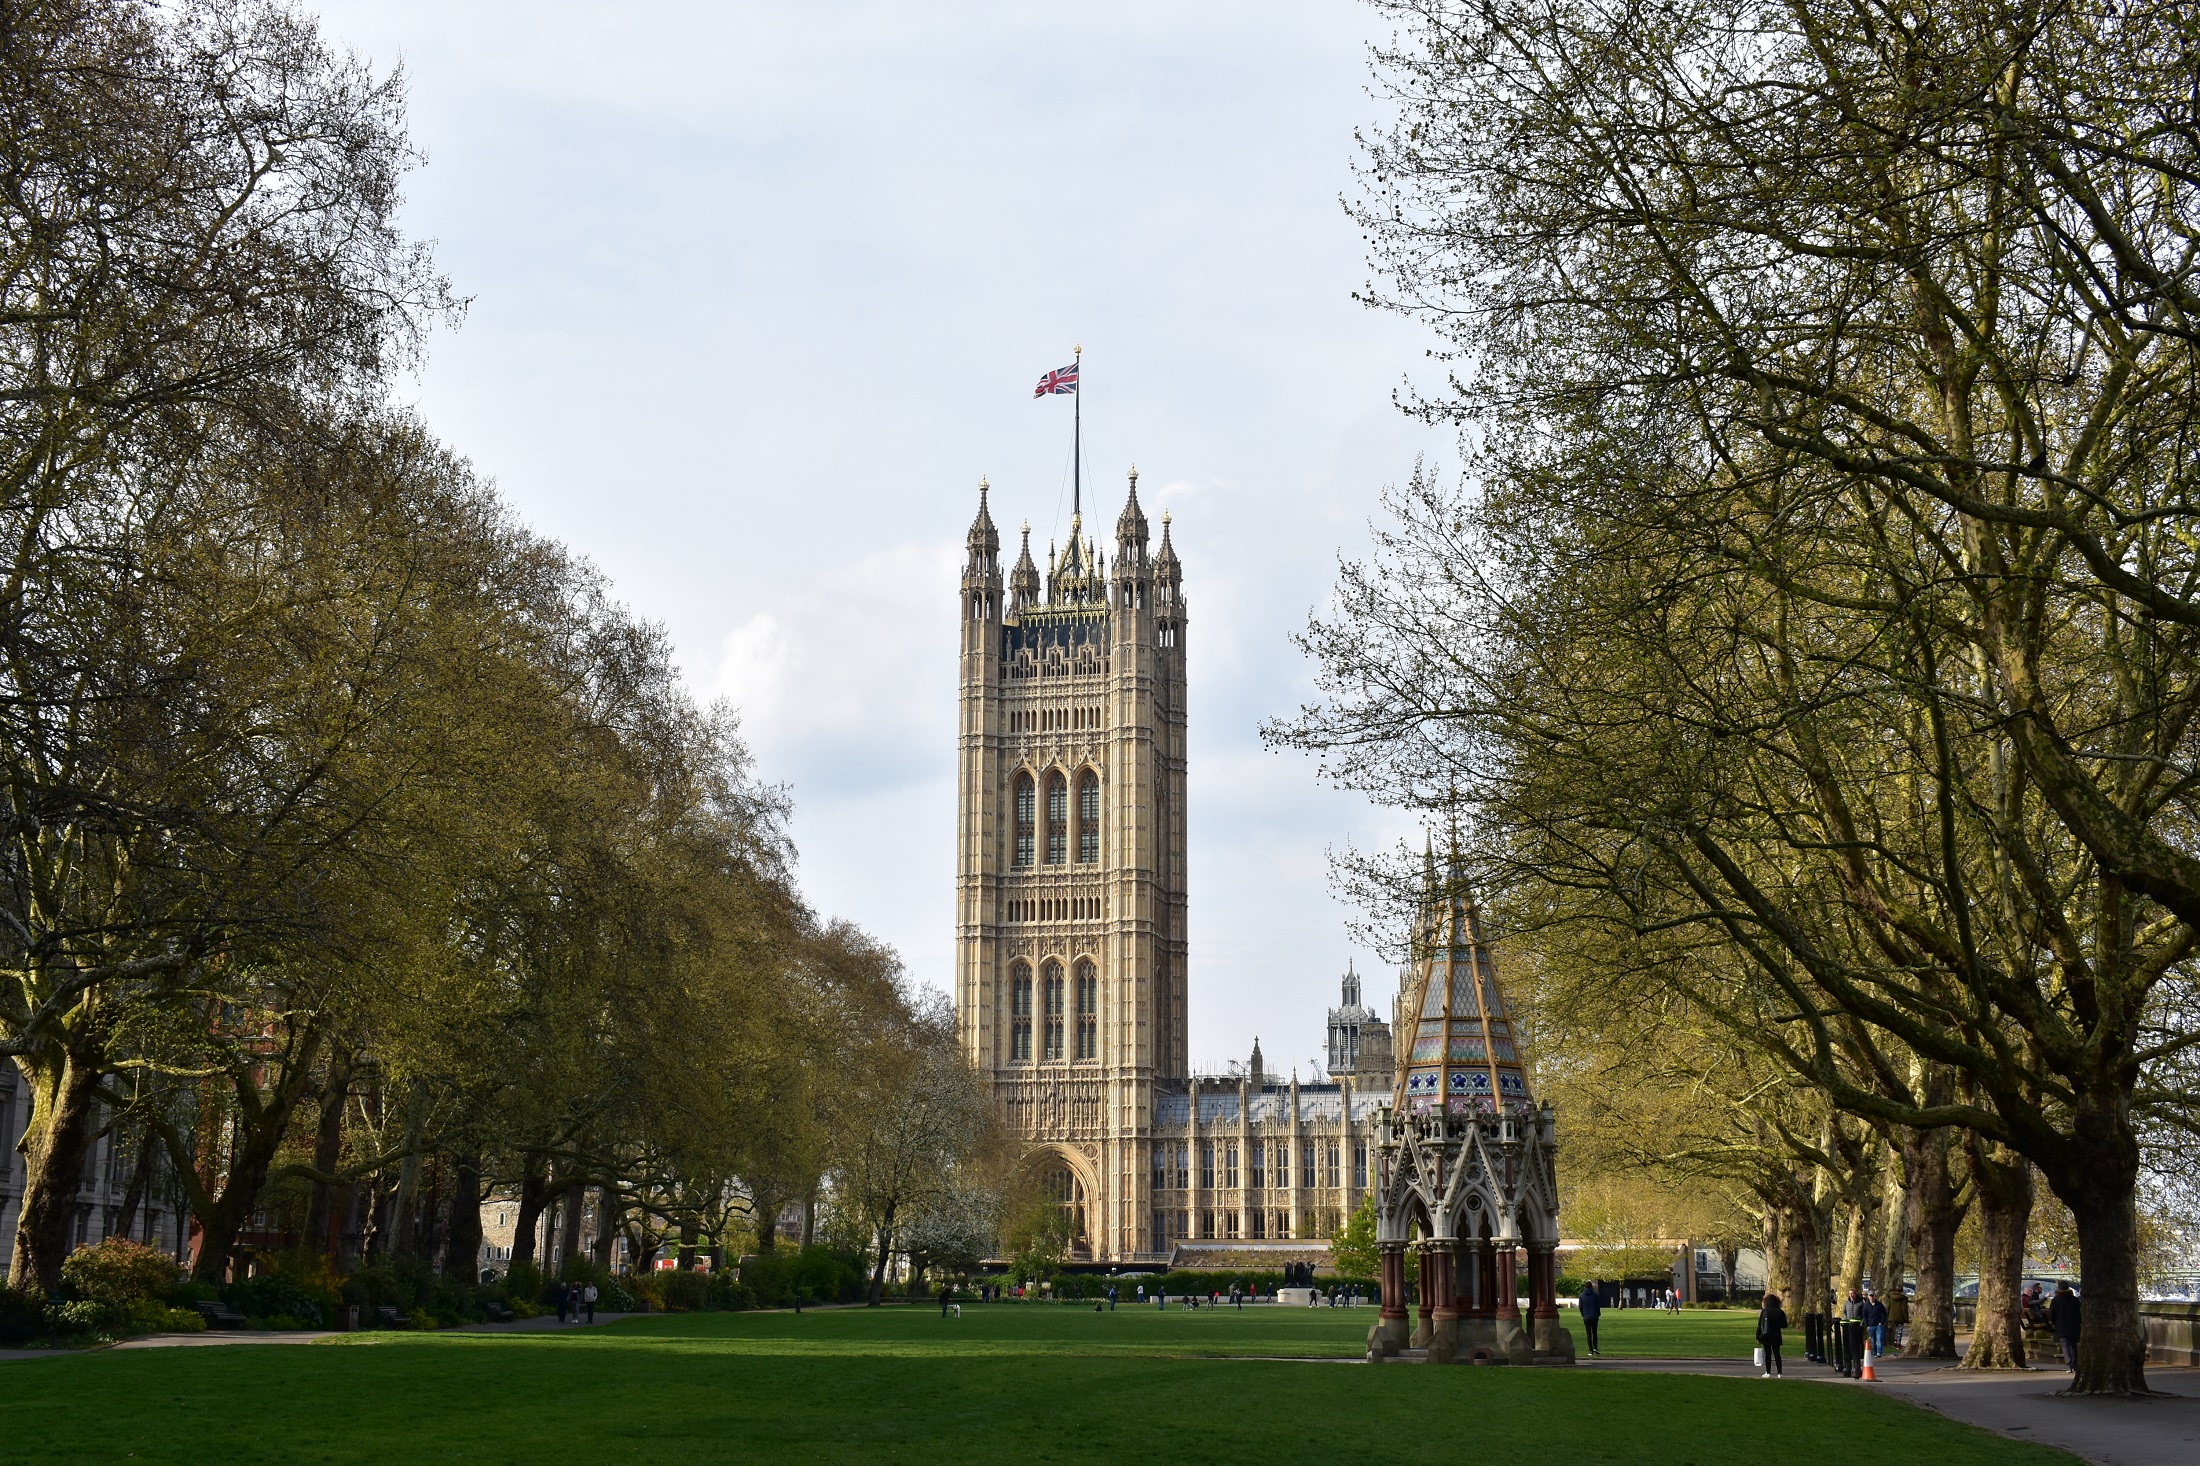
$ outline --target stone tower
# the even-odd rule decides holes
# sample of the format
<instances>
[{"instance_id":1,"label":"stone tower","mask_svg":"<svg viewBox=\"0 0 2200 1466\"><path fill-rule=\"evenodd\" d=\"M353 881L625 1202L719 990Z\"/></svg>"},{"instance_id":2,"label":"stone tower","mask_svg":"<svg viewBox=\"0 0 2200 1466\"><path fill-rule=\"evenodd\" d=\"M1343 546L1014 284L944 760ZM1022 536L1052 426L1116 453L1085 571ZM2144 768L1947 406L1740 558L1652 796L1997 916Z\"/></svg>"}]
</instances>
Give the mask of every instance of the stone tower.
<instances>
[{"instance_id":1,"label":"stone tower","mask_svg":"<svg viewBox=\"0 0 2200 1466\"><path fill-rule=\"evenodd\" d=\"M1187 1076L1185 823L1185 606L1167 519L1153 554L1133 472L1110 567L1073 514L1067 546L1050 550L1043 587L1025 526L1019 557L1005 579L983 482L962 579L958 770L956 1003L964 1050L1028 1145L1028 1158L1048 1191L1079 1220L1086 1256L1125 1259L1143 1251L1150 1197L1148 1157L1156 1088L1182 1088Z\"/></svg>"},{"instance_id":2,"label":"stone tower","mask_svg":"<svg viewBox=\"0 0 2200 1466\"><path fill-rule=\"evenodd\" d=\"M1349 964L1341 985L1341 1005L1329 1010L1327 1028L1327 1068L1332 1077L1351 1077L1358 1085L1388 1088L1392 1077L1393 1053L1390 1026L1372 1009L1363 1004L1360 977Z\"/></svg>"}]
</instances>

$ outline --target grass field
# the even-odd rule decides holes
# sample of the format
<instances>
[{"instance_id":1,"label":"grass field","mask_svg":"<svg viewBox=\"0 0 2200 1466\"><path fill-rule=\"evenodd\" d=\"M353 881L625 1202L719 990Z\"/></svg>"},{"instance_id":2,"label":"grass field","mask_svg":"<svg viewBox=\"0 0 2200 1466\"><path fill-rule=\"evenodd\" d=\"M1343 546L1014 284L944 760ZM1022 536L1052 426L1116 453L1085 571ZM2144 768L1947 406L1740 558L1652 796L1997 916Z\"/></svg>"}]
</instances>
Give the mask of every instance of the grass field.
<instances>
[{"instance_id":1,"label":"grass field","mask_svg":"<svg viewBox=\"0 0 2200 1466\"><path fill-rule=\"evenodd\" d=\"M482 1462L527 1465L732 1462L1394 1462L1423 1454L1429 1443L1515 1460L1711 1466L1852 1466L1860 1448L1956 1466L2043 1466L2071 1458L1990 1435L1865 1391L1787 1382L1579 1370L1379 1367L1304 1361L1357 1354L1371 1310L1121 1310L1111 1315L1068 1307L970 1306L956 1322L925 1309L660 1316L570 1333L363 1335L319 1345L114 1351L0 1365L0 1462ZM1607 1352L1654 1353L1669 1341L1720 1353L1748 1333L1744 1315L1607 1315Z\"/></svg>"}]
</instances>

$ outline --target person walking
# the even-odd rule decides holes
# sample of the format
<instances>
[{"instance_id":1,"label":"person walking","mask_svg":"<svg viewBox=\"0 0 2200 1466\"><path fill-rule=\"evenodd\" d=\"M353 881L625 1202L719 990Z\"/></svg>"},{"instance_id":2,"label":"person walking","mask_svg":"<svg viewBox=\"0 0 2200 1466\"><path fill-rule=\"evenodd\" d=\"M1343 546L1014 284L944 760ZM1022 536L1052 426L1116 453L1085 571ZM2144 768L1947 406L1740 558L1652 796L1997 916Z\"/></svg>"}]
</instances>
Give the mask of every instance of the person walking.
<instances>
[{"instance_id":1,"label":"person walking","mask_svg":"<svg viewBox=\"0 0 2200 1466\"><path fill-rule=\"evenodd\" d=\"M2065 1280L2059 1283L2047 1310L2049 1326L2058 1342L2066 1368L2074 1373L2077 1365L2078 1345L2082 1327L2081 1301Z\"/></svg>"},{"instance_id":2,"label":"person walking","mask_svg":"<svg viewBox=\"0 0 2200 1466\"><path fill-rule=\"evenodd\" d=\"M1875 1290L1866 1295L1862 1318L1870 1343L1870 1350L1873 1356L1883 1356L1885 1344L1885 1328L1888 1317L1888 1309Z\"/></svg>"},{"instance_id":3,"label":"person walking","mask_svg":"<svg viewBox=\"0 0 2200 1466\"><path fill-rule=\"evenodd\" d=\"M595 1320L596 1305L599 1298L598 1287L592 1282L585 1286L582 1296L582 1301L587 1323L592 1325Z\"/></svg>"},{"instance_id":4,"label":"person walking","mask_svg":"<svg viewBox=\"0 0 2200 1466\"><path fill-rule=\"evenodd\" d=\"M1600 1355L1599 1338L1599 1326L1603 1304L1600 1288L1594 1279L1583 1286L1578 1301L1578 1307L1585 1334L1589 1354L1593 1357Z\"/></svg>"},{"instance_id":5,"label":"person walking","mask_svg":"<svg viewBox=\"0 0 2200 1466\"><path fill-rule=\"evenodd\" d=\"M1899 1350L1906 1341L1906 1328L1909 1317L1909 1302L1907 1293L1898 1285L1887 1304L1887 1315L1886 1322L1894 1346Z\"/></svg>"},{"instance_id":6,"label":"person walking","mask_svg":"<svg viewBox=\"0 0 2200 1466\"><path fill-rule=\"evenodd\" d=\"M560 1325L565 1324L568 1320L568 1315L572 1302L572 1289L568 1286L559 1287L557 1298L557 1318Z\"/></svg>"},{"instance_id":7,"label":"person walking","mask_svg":"<svg viewBox=\"0 0 2200 1466\"><path fill-rule=\"evenodd\" d=\"M1107 1291L1108 1311L1112 1312L1116 1309L1119 1293L1119 1288L1111 1283Z\"/></svg>"},{"instance_id":8,"label":"person walking","mask_svg":"<svg viewBox=\"0 0 2200 1466\"><path fill-rule=\"evenodd\" d=\"M1780 1350L1784 1331L1789 1323L1778 1295L1768 1292L1764 1297L1757 1323L1756 1336L1759 1344L1764 1350L1764 1369L1762 1377L1785 1377Z\"/></svg>"}]
</instances>

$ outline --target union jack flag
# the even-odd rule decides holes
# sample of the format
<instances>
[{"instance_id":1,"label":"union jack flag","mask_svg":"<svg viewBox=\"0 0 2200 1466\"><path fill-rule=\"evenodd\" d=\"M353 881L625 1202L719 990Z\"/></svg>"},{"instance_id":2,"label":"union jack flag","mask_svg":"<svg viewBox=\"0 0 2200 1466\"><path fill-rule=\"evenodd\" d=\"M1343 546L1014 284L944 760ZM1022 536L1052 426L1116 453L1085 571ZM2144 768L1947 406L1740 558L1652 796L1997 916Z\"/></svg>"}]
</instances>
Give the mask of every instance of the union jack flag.
<instances>
[{"instance_id":1,"label":"union jack flag","mask_svg":"<svg viewBox=\"0 0 2200 1466\"><path fill-rule=\"evenodd\" d=\"M1035 388L1034 396L1039 397L1051 394L1073 394L1078 390L1078 364L1074 363L1044 374Z\"/></svg>"}]
</instances>

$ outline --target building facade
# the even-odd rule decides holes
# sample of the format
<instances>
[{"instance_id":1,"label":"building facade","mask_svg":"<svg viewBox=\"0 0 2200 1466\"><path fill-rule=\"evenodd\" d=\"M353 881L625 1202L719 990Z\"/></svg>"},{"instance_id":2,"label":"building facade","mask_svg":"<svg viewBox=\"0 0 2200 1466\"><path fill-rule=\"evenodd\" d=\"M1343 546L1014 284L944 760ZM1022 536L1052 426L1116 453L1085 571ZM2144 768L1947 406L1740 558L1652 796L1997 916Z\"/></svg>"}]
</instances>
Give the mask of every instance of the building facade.
<instances>
[{"instance_id":1,"label":"building facade","mask_svg":"<svg viewBox=\"0 0 2200 1466\"><path fill-rule=\"evenodd\" d=\"M1321 1242L1366 1189L1366 1127L1390 1088L1388 1027L1358 1003L1357 976L1348 975L1344 994L1354 1058L1327 1083L1275 1082L1262 1073L1258 1053L1244 1074L1196 1077L1189 1068L1186 850L1187 606L1167 514L1152 552L1133 469L1111 559L1085 534L1078 503L1065 546L1049 545L1043 578L1025 524L1016 564L1006 570L983 482L961 582L955 995L963 1050L1017 1131L1043 1187L1077 1219L1082 1256L1101 1261L1158 1261L1197 1244ZM1379 1077L1361 1093L1362 1055L1380 1065Z\"/></svg>"},{"instance_id":2,"label":"building facade","mask_svg":"<svg viewBox=\"0 0 2200 1466\"><path fill-rule=\"evenodd\" d=\"M91 1121L96 1134L79 1177L71 1239L73 1246L93 1245L111 1236L125 1236L183 1258L189 1223L164 1158L157 1151L141 1156L135 1148L125 1148L123 1127L106 1125L102 1113ZM32 1095L12 1062L0 1067L0 1194L0 1270L11 1255L27 1177L27 1160L20 1147L32 1116Z\"/></svg>"},{"instance_id":3,"label":"building facade","mask_svg":"<svg viewBox=\"0 0 2200 1466\"><path fill-rule=\"evenodd\" d=\"M1186 622L1179 570L1166 525L1153 554L1133 470L1110 568L1074 513L1066 548L1050 547L1043 586L1025 526L1018 561L1004 579L984 485L968 537L961 612L956 1000L966 1054L1027 1140L1046 1187L1077 1214L1094 1256L1141 1253L1154 1094L1186 1078L1184 811Z\"/></svg>"}]
</instances>

